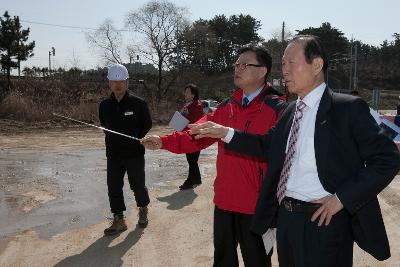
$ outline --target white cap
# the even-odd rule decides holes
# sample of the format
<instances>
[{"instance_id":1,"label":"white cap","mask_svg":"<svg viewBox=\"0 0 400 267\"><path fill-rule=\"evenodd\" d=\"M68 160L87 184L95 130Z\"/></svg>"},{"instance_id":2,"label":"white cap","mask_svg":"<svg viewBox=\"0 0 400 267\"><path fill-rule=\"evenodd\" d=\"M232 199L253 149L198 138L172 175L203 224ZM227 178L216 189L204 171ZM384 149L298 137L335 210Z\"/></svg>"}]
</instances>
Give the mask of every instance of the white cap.
<instances>
[{"instance_id":1,"label":"white cap","mask_svg":"<svg viewBox=\"0 0 400 267\"><path fill-rule=\"evenodd\" d=\"M108 80L115 81L120 81L127 80L129 77L128 71L125 66L124 66L120 64L114 64L108 68L108 74L107 76Z\"/></svg>"}]
</instances>

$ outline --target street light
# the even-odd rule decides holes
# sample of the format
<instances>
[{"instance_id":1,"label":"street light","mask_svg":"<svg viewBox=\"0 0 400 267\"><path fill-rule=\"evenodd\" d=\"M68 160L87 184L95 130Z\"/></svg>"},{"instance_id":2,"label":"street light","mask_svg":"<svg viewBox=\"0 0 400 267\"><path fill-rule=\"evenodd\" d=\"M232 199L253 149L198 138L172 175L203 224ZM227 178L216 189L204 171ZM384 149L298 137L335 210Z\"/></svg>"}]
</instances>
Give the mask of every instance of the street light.
<instances>
[{"instance_id":1,"label":"street light","mask_svg":"<svg viewBox=\"0 0 400 267\"><path fill-rule=\"evenodd\" d=\"M53 47L51 47L51 50L49 52L49 71L51 74L51 56L55 56L55 48Z\"/></svg>"}]
</instances>

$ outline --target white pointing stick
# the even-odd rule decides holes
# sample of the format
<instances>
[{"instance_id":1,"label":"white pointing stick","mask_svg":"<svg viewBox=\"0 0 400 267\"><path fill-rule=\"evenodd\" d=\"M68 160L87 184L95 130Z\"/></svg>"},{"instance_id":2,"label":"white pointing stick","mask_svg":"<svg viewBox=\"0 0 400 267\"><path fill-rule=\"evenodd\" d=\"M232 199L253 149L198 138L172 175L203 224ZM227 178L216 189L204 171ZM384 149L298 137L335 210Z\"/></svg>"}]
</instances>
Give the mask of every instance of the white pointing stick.
<instances>
[{"instance_id":1,"label":"white pointing stick","mask_svg":"<svg viewBox=\"0 0 400 267\"><path fill-rule=\"evenodd\" d=\"M91 124L81 121L65 116L54 113L52 113L54 116L62 118L73 121L79 123L89 126L93 127L109 132L122 136L135 140L140 141L140 139L135 137L131 136L121 133L102 127Z\"/></svg>"}]
</instances>

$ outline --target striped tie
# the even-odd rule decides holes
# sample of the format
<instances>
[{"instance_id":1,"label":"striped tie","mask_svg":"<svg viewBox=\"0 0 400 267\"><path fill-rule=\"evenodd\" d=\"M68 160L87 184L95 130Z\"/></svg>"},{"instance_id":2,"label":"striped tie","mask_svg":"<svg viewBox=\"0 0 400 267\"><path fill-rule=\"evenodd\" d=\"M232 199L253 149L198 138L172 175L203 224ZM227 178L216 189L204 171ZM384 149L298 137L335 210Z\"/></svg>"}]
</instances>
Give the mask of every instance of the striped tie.
<instances>
[{"instance_id":1,"label":"striped tie","mask_svg":"<svg viewBox=\"0 0 400 267\"><path fill-rule=\"evenodd\" d=\"M303 116L303 111L306 105L303 101L299 101L296 106L296 109L294 117L294 121L292 127L287 150L286 156L280 178L277 190L277 198L280 204L285 194L287 184L291 166L292 166L293 159L295 152L296 144L301 120Z\"/></svg>"}]
</instances>

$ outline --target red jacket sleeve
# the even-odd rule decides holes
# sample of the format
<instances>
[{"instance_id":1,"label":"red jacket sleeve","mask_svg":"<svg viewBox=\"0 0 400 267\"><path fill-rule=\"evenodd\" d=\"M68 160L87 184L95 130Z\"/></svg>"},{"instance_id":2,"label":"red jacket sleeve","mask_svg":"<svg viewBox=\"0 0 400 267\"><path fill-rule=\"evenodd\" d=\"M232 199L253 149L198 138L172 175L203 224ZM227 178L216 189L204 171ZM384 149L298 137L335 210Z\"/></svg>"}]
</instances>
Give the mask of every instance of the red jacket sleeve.
<instances>
[{"instance_id":1,"label":"red jacket sleeve","mask_svg":"<svg viewBox=\"0 0 400 267\"><path fill-rule=\"evenodd\" d=\"M189 134L189 130L180 132L175 132L171 134L165 135L160 136L162 143L162 149L165 149L171 152L179 154L184 153L192 153L201 150L205 148L220 140L218 139L208 138L204 138L197 140L191 135ZM203 123L209 121L213 121L216 111L206 115L202 117L194 123Z\"/></svg>"}]
</instances>

